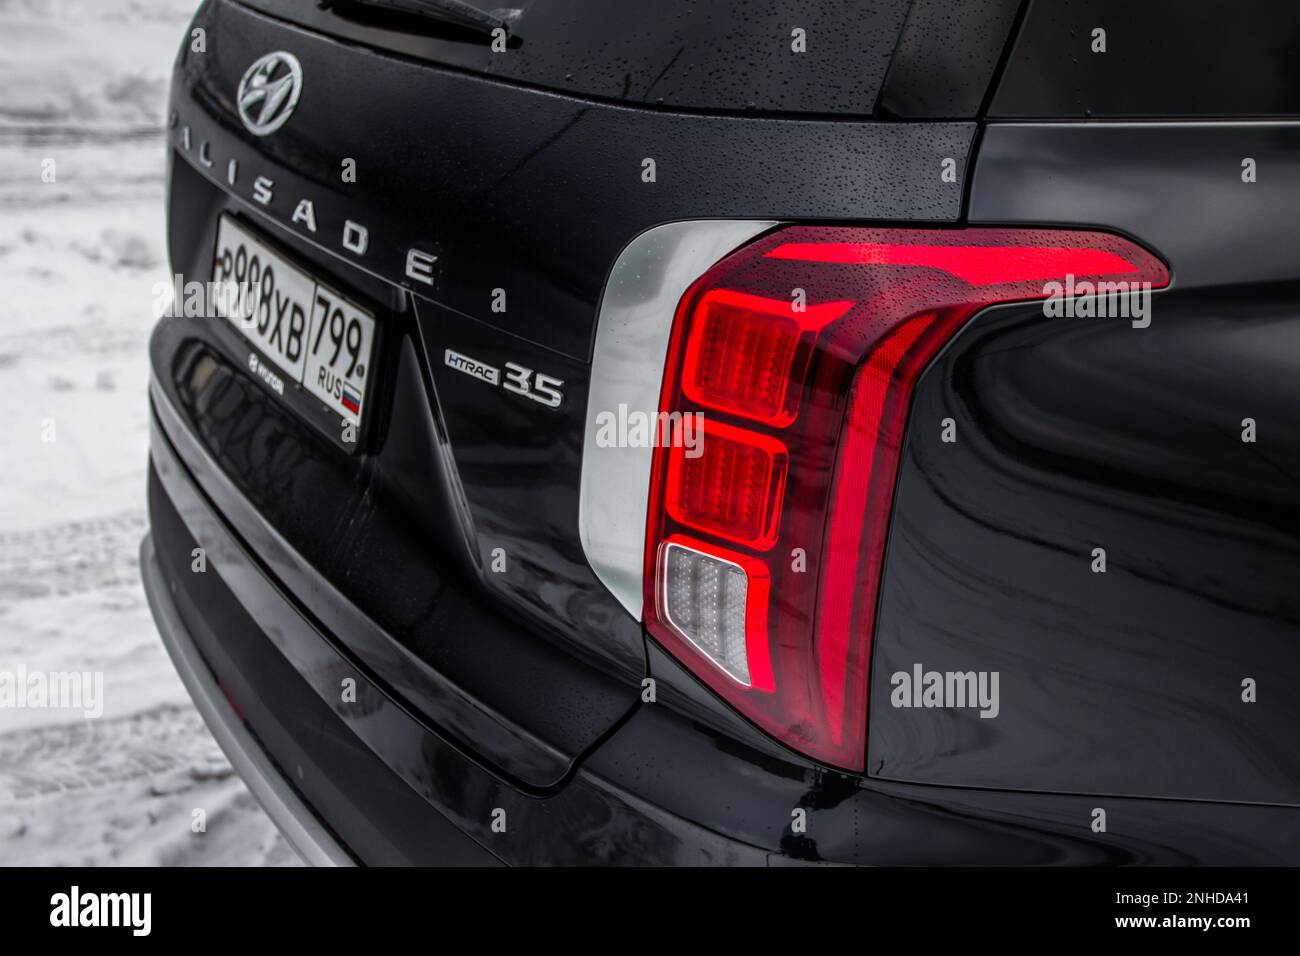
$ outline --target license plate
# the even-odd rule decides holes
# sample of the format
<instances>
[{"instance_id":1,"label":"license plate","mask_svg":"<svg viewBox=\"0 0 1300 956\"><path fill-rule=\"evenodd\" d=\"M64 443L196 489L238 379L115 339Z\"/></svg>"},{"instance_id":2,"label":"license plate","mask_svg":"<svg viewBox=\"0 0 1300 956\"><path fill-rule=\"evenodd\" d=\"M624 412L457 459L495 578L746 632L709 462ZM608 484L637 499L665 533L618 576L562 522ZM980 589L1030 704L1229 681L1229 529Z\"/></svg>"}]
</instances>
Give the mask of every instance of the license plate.
<instances>
[{"instance_id":1,"label":"license plate","mask_svg":"<svg viewBox=\"0 0 1300 956\"><path fill-rule=\"evenodd\" d=\"M372 315L285 259L225 215L219 221L213 269L213 283L232 284L239 294L216 297L217 312L228 321L290 381L296 383L334 412L360 427L375 336L375 323Z\"/></svg>"}]
</instances>

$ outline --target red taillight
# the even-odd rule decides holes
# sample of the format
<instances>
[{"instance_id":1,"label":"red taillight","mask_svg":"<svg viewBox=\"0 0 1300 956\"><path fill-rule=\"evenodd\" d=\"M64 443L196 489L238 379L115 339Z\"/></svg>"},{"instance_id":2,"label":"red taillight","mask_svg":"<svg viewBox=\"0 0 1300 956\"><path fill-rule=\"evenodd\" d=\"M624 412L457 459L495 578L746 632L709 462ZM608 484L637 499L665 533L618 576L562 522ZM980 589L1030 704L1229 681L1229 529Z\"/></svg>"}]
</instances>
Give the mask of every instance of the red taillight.
<instances>
[{"instance_id":1,"label":"red taillight","mask_svg":"<svg viewBox=\"0 0 1300 956\"><path fill-rule=\"evenodd\" d=\"M853 302L831 302L797 308L793 299L776 300L725 289L711 289L703 294L695 308L695 318L685 349L682 378L683 393L699 405L777 426L789 425L797 414L802 378L810 359L816 332L852 307Z\"/></svg>"},{"instance_id":2,"label":"red taillight","mask_svg":"<svg viewBox=\"0 0 1300 956\"><path fill-rule=\"evenodd\" d=\"M1045 298L1047 282L1091 281L1168 284L1168 273L1157 259L1123 238L1087 231L992 229L937 230L789 227L770 234L715 265L686 292L677 308L661 398L661 413L703 415L702 431L678 430L696 441L656 449L651 480L645 563L645 623L650 634L731 704L784 743L826 764L857 770L864 767L870 649L894 487L912 390L928 363L970 317L990 303Z\"/></svg>"},{"instance_id":3,"label":"red taillight","mask_svg":"<svg viewBox=\"0 0 1300 956\"><path fill-rule=\"evenodd\" d=\"M658 562L662 570L657 605L665 623L736 683L760 691L773 691L767 621L769 597L769 578L766 566L761 560L676 534L661 543ZM675 618L670 611L674 607L685 609L687 614Z\"/></svg>"},{"instance_id":4,"label":"red taillight","mask_svg":"<svg viewBox=\"0 0 1300 956\"><path fill-rule=\"evenodd\" d=\"M788 458L785 446L778 438L705 420L690 448L682 440L669 449L666 501L668 514L682 525L763 551L776 543Z\"/></svg>"}]
</instances>

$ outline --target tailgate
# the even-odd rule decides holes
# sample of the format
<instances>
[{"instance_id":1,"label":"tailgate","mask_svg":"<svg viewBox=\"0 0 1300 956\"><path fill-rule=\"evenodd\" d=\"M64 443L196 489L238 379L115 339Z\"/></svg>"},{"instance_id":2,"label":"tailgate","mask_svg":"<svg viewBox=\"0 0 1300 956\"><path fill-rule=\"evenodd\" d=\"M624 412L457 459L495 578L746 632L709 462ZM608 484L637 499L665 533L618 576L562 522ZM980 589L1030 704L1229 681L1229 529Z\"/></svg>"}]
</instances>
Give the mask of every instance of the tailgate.
<instances>
[{"instance_id":1,"label":"tailgate","mask_svg":"<svg viewBox=\"0 0 1300 956\"><path fill-rule=\"evenodd\" d=\"M955 221L961 210L962 179L942 176L944 168L964 170L974 125L960 122L894 124L636 109L503 82L341 42L223 0L200 10L208 53L182 52L173 86L170 252L175 273L202 281L210 276L219 221L233 221L303 274L303 288L329 288L375 322L376 356L356 446L346 448L248 372L248 348L228 326L188 317L161 323L153 344L157 402L168 404L257 514L228 517L245 536L279 543L271 569L310 618L339 625L334 635L412 709L524 787L548 788L638 701L646 664L642 628L596 576L584 557L579 532L579 492L592 344L602 289L618 255L636 236L665 221L712 218ZM260 137L241 124L235 105L241 78L256 60L276 50L291 54L302 73L292 118Z\"/></svg>"}]
</instances>

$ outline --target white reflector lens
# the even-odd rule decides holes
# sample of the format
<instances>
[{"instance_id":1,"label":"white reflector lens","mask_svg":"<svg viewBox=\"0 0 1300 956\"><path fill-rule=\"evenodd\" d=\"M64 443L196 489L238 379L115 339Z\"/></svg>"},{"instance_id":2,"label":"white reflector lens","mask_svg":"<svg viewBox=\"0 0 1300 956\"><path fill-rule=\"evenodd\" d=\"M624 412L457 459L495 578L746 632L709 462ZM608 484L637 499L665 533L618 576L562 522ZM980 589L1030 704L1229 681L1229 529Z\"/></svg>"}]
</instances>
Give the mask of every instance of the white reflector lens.
<instances>
[{"instance_id":1,"label":"white reflector lens","mask_svg":"<svg viewBox=\"0 0 1300 956\"><path fill-rule=\"evenodd\" d=\"M750 677L746 639L746 607L748 580L745 570L738 565L671 542L662 551L663 612L668 622L717 666L737 682L749 687Z\"/></svg>"}]
</instances>

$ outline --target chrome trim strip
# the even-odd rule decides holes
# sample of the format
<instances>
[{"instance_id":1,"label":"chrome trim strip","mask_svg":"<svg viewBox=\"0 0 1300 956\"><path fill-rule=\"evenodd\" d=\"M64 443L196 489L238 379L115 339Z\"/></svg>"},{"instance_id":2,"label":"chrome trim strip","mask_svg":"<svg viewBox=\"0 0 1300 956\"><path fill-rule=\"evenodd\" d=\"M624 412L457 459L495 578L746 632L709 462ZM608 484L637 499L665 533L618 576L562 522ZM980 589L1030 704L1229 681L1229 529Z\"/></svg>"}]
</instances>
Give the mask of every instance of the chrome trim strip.
<instances>
[{"instance_id":1,"label":"chrome trim strip","mask_svg":"<svg viewBox=\"0 0 1300 956\"><path fill-rule=\"evenodd\" d=\"M678 301L693 282L725 255L778 223L772 221L694 220L662 224L639 235L621 252L608 278L599 310L589 392L581 474L579 532L583 550L596 575L634 617L642 619L645 530L653 449L600 447L596 443L599 413L619 414L619 407L657 415L669 335Z\"/></svg>"},{"instance_id":2,"label":"chrome trim strip","mask_svg":"<svg viewBox=\"0 0 1300 956\"><path fill-rule=\"evenodd\" d=\"M235 712L188 633L163 576L151 533L145 535L140 547L140 566L145 593L160 635L177 671L210 731L236 771L289 843L306 863L318 866L354 866L354 860L322 824L284 777Z\"/></svg>"}]
</instances>

